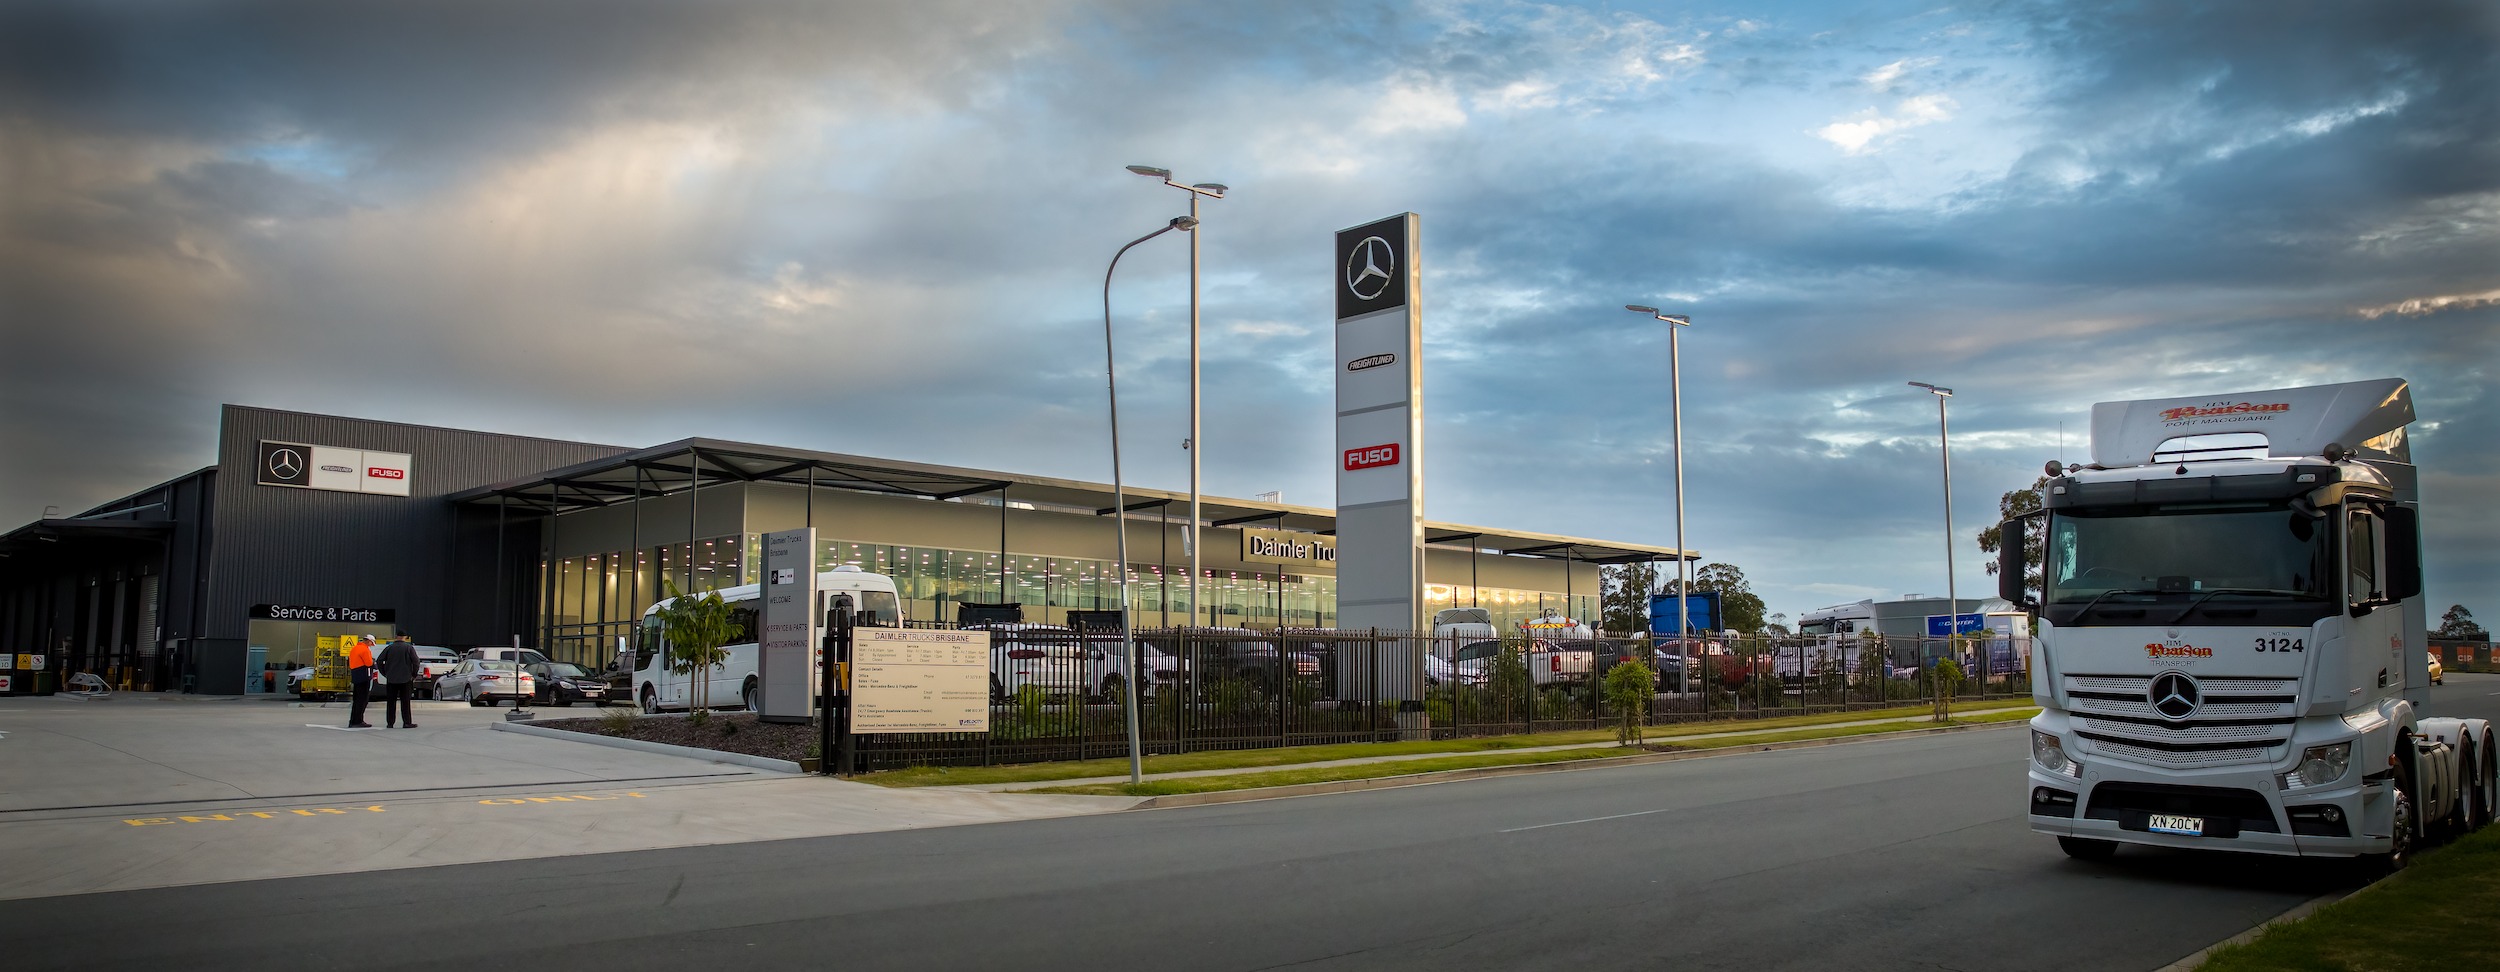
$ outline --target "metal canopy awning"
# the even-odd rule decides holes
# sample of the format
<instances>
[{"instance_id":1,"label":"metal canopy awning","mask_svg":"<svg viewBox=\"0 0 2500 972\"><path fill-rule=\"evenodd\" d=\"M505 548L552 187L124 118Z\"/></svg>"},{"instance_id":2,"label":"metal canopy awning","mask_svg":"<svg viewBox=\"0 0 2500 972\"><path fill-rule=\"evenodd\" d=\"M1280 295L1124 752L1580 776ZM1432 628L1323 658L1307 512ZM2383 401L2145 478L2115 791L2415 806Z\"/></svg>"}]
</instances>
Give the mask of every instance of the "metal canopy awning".
<instances>
[{"instance_id":1,"label":"metal canopy awning","mask_svg":"<svg viewBox=\"0 0 2500 972\"><path fill-rule=\"evenodd\" d=\"M510 513L541 515L600 508L683 492L693 486L736 482L825 487L938 501L981 496L1058 511L1112 515L1115 495L1107 484L882 459L703 438L693 438L565 467L534 476L467 490L450 496L453 503L503 507ZM1459 544L1493 553L1607 564L1676 559L1674 548L1460 525L1426 522L1427 544ZM1229 497L1201 496L1201 511L1208 525L1266 527L1329 535L1337 528L1332 509ZM1130 486L1124 503L1130 515L1187 520L1188 493ZM1688 549L1684 559L1699 559Z\"/></svg>"},{"instance_id":2,"label":"metal canopy awning","mask_svg":"<svg viewBox=\"0 0 2500 972\"><path fill-rule=\"evenodd\" d=\"M42 555L69 548L88 548L104 544L143 542L160 542L171 534L175 524L167 520L114 520L75 518L47 518L33 522L0 536L0 558Z\"/></svg>"}]
</instances>

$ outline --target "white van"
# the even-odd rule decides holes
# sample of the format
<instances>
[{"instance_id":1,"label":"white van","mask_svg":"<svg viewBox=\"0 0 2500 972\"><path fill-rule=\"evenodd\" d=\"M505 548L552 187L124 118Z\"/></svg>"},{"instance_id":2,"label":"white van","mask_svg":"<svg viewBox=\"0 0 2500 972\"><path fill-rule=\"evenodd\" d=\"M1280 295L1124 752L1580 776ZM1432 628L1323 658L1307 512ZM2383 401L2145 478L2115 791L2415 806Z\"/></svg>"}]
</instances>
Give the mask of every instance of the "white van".
<instances>
[{"instance_id":1,"label":"white van","mask_svg":"<svg viewBox=\"0 0 2500 972\"><path fill-rule=\"evenodd\" d=\"M691 707L695 679L709 676L705 704L711 708L743 706L751 711L756 705L758 658L757 632L760 626L761 585L749 584L715 591L731 608L737 632L723 647L728 655L723 664L708 671L680 675L671 669L658 613L675 599L664 600L645 610L641 653L633 677L635 699L645 714ZM833 595L851 595L857 625L894 628L903 622L897 589L892 578L846 564L818 574L818 610L828 624ZM817 651L816 677L821 677L822 650Z\"/></svg>"}]
</instances>

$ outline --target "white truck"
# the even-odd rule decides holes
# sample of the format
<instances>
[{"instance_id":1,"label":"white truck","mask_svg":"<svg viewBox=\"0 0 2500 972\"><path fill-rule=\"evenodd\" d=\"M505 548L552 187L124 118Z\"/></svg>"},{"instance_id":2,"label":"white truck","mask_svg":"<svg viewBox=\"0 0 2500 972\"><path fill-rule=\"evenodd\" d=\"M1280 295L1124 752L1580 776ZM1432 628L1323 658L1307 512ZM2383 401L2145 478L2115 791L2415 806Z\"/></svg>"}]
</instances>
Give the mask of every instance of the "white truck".
<instances>
[{"instance_id":1,"label":"white truck","mask_svg":"<svg viewBox=\"0 0 2500 972\"><path fill-rule=\"evenodd\" d=\"M2050 465L2043 510L2007 522L1999 569L2002 596L2040 614L2032 690L2043 711L2031 722L2028 823L2078 859L2105 858L2123 843L2303 856L2370 857L2399 868L2422 842L2482 826L2500 800L2492 727L2483 720L2429 716L2417 481L2404 431L2415 416L2406 381L2384 379L2314 387L2094 405L2090 465ZM2026 591L2024 550L2043 550L2043 591Z\"/></svg>"}]
</instances>

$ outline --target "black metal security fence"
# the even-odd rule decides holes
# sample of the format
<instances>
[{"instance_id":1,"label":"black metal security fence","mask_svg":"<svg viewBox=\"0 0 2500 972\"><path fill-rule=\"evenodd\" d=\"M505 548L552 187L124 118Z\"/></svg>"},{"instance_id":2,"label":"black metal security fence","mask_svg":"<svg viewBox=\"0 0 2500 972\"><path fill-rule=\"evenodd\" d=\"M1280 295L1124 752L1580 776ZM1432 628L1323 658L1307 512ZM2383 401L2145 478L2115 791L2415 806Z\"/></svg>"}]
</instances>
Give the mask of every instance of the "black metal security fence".
<instances>
[{"instance_id":1,"label":"black metal security fence","mask_svg":"<svg viewBox=\"0 0 2500 972\"><path fill-rule=\"evenodd\" d=\"M990 732L867 735L856 742L862 770L914 765L977 765L1119 757L1128 753L1124 703L1132 688L1139 694L1139 739L1146 754L1357 742L1435 739L1598 729L1618 724L1622 712L1607 697L1603 679L1615 666L1637 660L1654 671L1637 718L1649 726L1717 718L1763 718L1911 704L1934 697L1936 660L1951 657L1969 674L1954 693L1958 698L2024 696L2029 690L2021 652L1968 639L1859 640L1735 638L1656 646L1644 638L1578 637L1435 638L1423 633L1317 629L1159 628L1134 631L1135 662L1123 664L1118 630L1000 622L970 626L991 634Z\"/></svg>"}]
</instances>

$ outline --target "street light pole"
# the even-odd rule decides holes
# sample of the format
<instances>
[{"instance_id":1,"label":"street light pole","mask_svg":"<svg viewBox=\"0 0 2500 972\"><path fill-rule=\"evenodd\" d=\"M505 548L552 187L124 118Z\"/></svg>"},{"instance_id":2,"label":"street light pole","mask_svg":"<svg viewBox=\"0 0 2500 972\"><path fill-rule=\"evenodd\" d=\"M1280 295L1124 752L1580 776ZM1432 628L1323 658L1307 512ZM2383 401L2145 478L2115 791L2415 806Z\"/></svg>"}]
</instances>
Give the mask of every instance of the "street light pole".
<instances>
[{"instance_id":1,"label":"street light pole","mask_svg":"<svg viewBox=\"0 0 2500 972\"><path fill-rule=\"evenodd\" d=\"M1679 657L1679 694L1690 694L1690 664L1683 661L1683 652L1689 641L1689 582L1687 578L1683 469L1681 457L1680 356L1679 332L1691 324L1687 315L1665 315L1656 308L1640 305L1626 305L1627 310L1649 314L1655 319L1669 324L1670 343L1672 439L1675 497L1674 513L1677 563L1677 649Z\"/></svg>"},{"instance_id":2,"label":"street light pole","mask_svg":"<svg viewBox=\"0 0 2500 972\"><path fill-rule=\"evenodd\" d=\"M1189 566L1188 598L1192 628L1201 625L1199 596L1201 545L1201 439L1200 267L1201 235L1193 232L1190 241L1190 300L1189 433L1184 445L1189 454L1190 514L1186 531ZM1216 183L1181 184L1173 180L1170 169L1131 164L1127 169L1138 175L1157 178L1166 185L1189 193L1191 227L1197 226L1200 198L1205 197L1221 199L1229 187Z\"/></svg>"},{"instance_id":3,"label":"street light pole","mask_svg":"<svg viewBox=\"0 0 2500 972\"><path fill-rule=\"evenodd\" d=\"M1194 217L1176 217L1162 228L1133 240L1116 252L1106 270L1103 294L1106 361L1106 383L1109 401L1111 454L1115 496L1113 511L1117 541L1117 565L1120 600L1122 669L1125 677L1123 709L1129 746L1131 784L1142 782L1142 750L1139 717L1140 668L1134 647L1133 626L1130 616L1130 576L1126 527L1127 511L1120 455L1116 386L1116 360L1114 355L1110 294L1111 278L1121 257L1133 247L1175 229L1190 231L1197 225Z\"/></svg>"},{"instance_id":4,"label":"street light pole","mask_svg":"<svg viewBox=\"0 0 2500 972\"><path fill-rule=\"evenodd\" d=\"M1942 460L1942 479L1944 498L1945 547L1948 585L1947 628L1948 656L1953 652L1954 639L1959 633L1959 610L1955 584L1954 551L1954 537L1952 524L1949 431L1947 415L1947 402L1954 394L1952 389L1912 380L1909 385L1927 390L1936 398L1939 410L1940 453Z\"/></svg>"}]
</instances>

